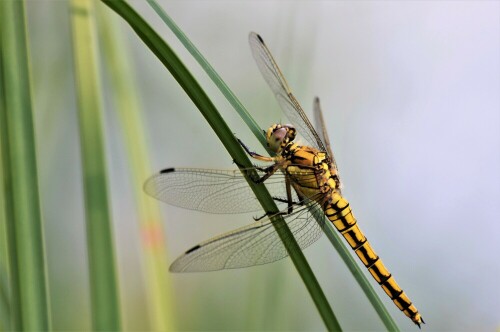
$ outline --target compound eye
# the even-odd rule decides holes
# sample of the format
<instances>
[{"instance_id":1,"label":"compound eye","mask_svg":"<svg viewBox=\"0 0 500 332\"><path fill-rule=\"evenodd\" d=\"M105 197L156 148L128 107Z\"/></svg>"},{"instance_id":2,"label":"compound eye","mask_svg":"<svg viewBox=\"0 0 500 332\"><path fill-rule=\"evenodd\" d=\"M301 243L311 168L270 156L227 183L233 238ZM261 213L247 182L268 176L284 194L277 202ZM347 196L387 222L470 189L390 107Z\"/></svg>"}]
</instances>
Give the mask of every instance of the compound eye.
<instances>
[{"instance_id":1,"label":"compound eye","mask_svg":"<svg viewBox=\"0 0 500 332\"><path fill-rule=\"evenodd\" d=\"M281 141L284 139L287 133L287 130L284 128L281 128L274 130L273 135L275 139L276 142Z\"/></svg>"},{"instance_id":2,"label":"compound eye","mask_svg":"<svg viewBox=\"0 0 500 332\"><path fill-rule=\"evenodd\" d=\"M278 153L281 148L281 144L285 138L286 134L286 129L282 128L277 129L275 128L271 128L268 133L267 141L268 147L273 151Z\"/></svg>"}]
</instances>

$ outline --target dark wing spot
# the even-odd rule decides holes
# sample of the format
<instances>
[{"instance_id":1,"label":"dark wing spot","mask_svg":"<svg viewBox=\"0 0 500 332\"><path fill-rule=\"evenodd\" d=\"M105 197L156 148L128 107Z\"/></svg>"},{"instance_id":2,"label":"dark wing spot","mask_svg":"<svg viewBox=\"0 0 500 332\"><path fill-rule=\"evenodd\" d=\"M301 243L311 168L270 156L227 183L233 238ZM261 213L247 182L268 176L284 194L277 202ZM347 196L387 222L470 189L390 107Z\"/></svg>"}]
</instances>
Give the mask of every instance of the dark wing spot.
<instances>
[{"instance_id":1,"label":"dark wing spot","mask_svg":"<svg viewBox=\"0 0 500 332\"><path fill-rule=\"evenodd\" d=\"M175 168L166 168L168 169L164 169L160 171L160 174L163 174L173 172L175 171Z\"/></svg>"},{"instance_id":2,"label":"dark wing spot","mask_svg":"<svg viewBox=\"0 0 500 332\"><path fill-rule=\"evenodd\" d=\"M262 38L258 33L257 36L257 37L262 44L265 44Z\"/></svg>"},{"instance_id":3,"label":"dark wing spot","mask_svg":"<svg viewBox=\"0 0 500 332\"><path fill-rule=\"evenodd\" d=\"M188 250L187 250L185 254L188 254L200 248L200 245L197 245L192 248Z\"/></svg>"}]
</instances>

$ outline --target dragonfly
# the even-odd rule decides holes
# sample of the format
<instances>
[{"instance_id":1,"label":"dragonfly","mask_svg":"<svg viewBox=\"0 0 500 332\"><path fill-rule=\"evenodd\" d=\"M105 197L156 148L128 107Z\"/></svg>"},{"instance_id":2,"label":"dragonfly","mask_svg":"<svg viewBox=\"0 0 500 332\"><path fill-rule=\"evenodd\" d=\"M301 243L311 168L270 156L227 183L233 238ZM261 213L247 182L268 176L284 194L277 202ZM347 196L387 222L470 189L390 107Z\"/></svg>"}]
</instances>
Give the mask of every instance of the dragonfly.
<instances>
[{"instance_id":1,"label":"dragonfly","mask_svg":"<svg viewBox=\"0 0 500 332\"><path fill-rule=\"evenodd\" d=\"M359 227L348 202L342 195L342 186L321 110L319 98L315 98L313 105L315 128L310 121L294 95L272 55L260 35L253 32L249 34L249 43L254 58L261 73L273 92L283 112L292 124L274 124L265 132L268 149L275 153L273 157L263 156L252 151L240 140L242 146L249 156L265 164L247 169L226 170L190 168L167 168L151 176L144 184L145 193L174 206L216 214L228 214L261 211L262 207L250 188L244 175L253 174L252 181L264 184L279 208L280 212L300 248L304 249L319 239L327 222L331 222L344 238L376 281L399 309L417 325L425 323L417 309L378 256ZM238 268L270 263L289 256L284 244L288 240L280 237L273 226L272 215L265 215L251 224L217 236L196 245L177 258L170 267L171 272L196 272ZM296 143L297 133L305 144Z\"/></svg>"}]
</instances>

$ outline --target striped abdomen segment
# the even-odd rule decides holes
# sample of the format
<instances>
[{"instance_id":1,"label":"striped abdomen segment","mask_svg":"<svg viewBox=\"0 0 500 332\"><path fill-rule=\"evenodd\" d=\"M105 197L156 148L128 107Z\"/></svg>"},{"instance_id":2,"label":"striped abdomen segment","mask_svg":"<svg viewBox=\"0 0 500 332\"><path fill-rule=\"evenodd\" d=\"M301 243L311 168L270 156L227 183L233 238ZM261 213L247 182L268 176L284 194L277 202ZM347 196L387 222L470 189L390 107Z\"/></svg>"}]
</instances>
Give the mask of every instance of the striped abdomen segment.
<instances>
[{"instance_id":1,"label":"striped abdomen segment","mask_svg":"<svg viewBox=\"0 0 500 332\"><path fill-rule=\"evenodd\" d=\"M336 228L344 237L373 277L384 290L387 295L391 298L398 308L416 324L420 327L420 325L423 321L418 311L405 293L396 282L379 257L372 248L367 239L358 226L348 202L339 194L335 192L332 196L331 202L325 206L325 212L328 218Z\"/></svg>"}]
</instances>

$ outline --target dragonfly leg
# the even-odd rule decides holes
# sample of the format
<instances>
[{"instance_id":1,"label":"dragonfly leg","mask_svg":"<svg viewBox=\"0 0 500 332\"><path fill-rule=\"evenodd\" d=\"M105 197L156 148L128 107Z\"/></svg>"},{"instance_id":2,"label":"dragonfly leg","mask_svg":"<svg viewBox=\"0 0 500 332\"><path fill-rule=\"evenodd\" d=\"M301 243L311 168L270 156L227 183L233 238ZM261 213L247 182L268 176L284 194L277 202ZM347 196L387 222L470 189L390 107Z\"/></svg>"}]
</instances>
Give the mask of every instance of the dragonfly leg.
<instances>
[{"instance_id":1,"label":"dragonfly leg","mask_svg":"<svg viewBox=\"0 0 500 332\"><path fill-rule=\"evenodd\" d=\"M238 166L239 166L241 171L246 173L251 180L255 183L259 184L263 182L267 179L273 174L274 174L279 167L280 166L272 165L268 167L263 167L255 166L249 169L240 164L234 160L232 161ZM253 170L258 170L264 173L266 173L261 177L259 177L259 175L250 171L255 171Z\"/></svg>"},{"instance_id":2,"label":"dragonfly leg","mask_svg":"<svg viewBox=\"0 0 500 332\"><path fill-rule=\"evenodd\" d=\"M252 168L258 170L262 172L265 172L267 168L268 167L262 167L258 165L254 164L252 164ZM235 160L233 158L233 163L237 165L240 169L245 170L246 168L245 166L239 163Z\"/></svg>"},{"instance_id":3,"label":"dragonfly leg","mask_svg":"<svg viewBox=\"0 0 500 332\"><path fill-rule=\"evenodd\" d=\"M239 139L237 140L244 149L251 157L256 159L259 160L269 162L273 162L275 161L274 158L270 157L266 157L258 154L252 151Z\"/></svg>"},{"instance_id":4,"label":"dragonfly leg","mask_svg":"<svg viewBox=\"0 0 500 332\"><path fill-rule=\"evenodd\" d=\"M286 186L287 198L285 199L277 197L271 197L276 201L286 203L288 204L288 207L286 211L282 211L277 214L278 215L287 215L292 214L294 205L303 205L304 203L303 201L299 202L294 202L292 198L291 185L289 177L287 175L286 180ZM259 218L255 218L253 219L257 221L269 215L267 213L265 214Z\"/></svg>"},{"instance_id":5,"label":"dragonfly leg","mask_svg":"<svg viewBox=\"0 0 500 332\"><path fill-rule=\"evenodd\" d=\"M282 211L283 212L273 213L266 213L263 215L259 217L254 217L252 218L256 221L258 221L266 217L282 215L287 215L290 213L286 212Z\"/></svg>"},{"instance_id":6,"label":"dragonfly leg","mask_svg":"<svg viewBox=\"0 0 500 332\"><path fill-rule=\"evenodd\" d=\"M260 184L258 183L262 183L266 180L278 170L281 166L281 164L277 163L276 163L264 169L265 174L263 176L253 182Z\"/></svg>"},{"instance_id":7,"label":"dragonfly leg","mask_svg":"<svg viewBox=\"0 0 500 332\"><path fill-rule=\"evenodd\" d=\"M291 186L290 177L288 176L287 175L285 181L287 197L288 209L288 213L292 213L293 211L293 201L292 197Z\"/></svg>"},{"instance_id":8,"label":"dragonfly leg","mask_svg":"<svg viewBox=\"0 0 500 332\"><path fill-rule=\"evenodd\" d=\"M304 201L300 201L296 202L292 200L287 198L288 199L277 197L273 197L272 196L273 200L284 203L288 203L288 207L286 211L282 211L277 213L267 213L263 215L260 217L253 217L254 220L257 221L269 216L280 215L285 216L293 213L293 207L296 206L301 206L305 205Z\"/></svg>"},{"instance_id":9,"label":"dragonfly leg","mask_svg":"<svg viewBox=\"0 0 500 332\"><path fill-rule=\"evenodd\" d=\"M290 203L290 205L297 205L301 206L304 205L304 202L300 201L291 201L287 199L278 197L272 197L275 201L283 203ZM291 207L292 210L289 210L288 214L290 214L293 210L293 207Z\"/></svg>"},{"instance_id":10,"label":"dragonfly leg","mask_svg":"<svg viewBox=\"0 0 500 332\"><path fill-rule=\"evenodd\" d=\"M281 203L289 203L289 200L284 198L278 197L274 197L274 196L272 197L273 199L274 200Z\"/></svg>"}]
</instances>

